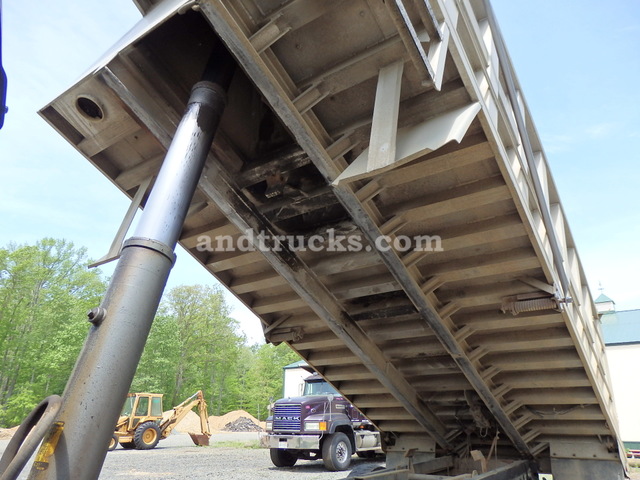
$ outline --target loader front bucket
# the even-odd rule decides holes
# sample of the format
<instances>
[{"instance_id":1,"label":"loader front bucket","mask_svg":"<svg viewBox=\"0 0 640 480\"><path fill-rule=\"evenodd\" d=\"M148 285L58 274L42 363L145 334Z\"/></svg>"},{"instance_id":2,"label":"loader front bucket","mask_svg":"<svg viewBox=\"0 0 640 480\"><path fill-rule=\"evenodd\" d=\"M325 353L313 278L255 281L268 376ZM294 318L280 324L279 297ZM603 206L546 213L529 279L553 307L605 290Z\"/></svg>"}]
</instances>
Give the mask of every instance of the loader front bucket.
<instances>
[{"instance_id":1,"label":"loader front bucket","mask_svg":"<svg viewBox=\"0 0 640 480\"><path fill-rule=\"evenodd\" d=\"M209 446L209 440L210 436L209 435L201 434L189 433L190 436L195 445L200 446Z\"/></svg>"}]
</instances>

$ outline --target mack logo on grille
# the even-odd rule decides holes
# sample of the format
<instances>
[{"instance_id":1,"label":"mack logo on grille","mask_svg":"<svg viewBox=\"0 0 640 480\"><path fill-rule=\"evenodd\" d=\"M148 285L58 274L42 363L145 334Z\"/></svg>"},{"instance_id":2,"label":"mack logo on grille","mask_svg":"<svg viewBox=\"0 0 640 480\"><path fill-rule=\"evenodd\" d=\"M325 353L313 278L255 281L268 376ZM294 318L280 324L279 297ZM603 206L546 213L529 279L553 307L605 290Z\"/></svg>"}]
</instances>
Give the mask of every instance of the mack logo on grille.
<instances>
[{"instance_id":1,"label":"mack logo on grille","mask_svg":"<svg viewBox=\"0 0 640 480\"><path fill-rule=\"evenodd\" d=\"M301 404L276 404L275 406L273 420L274 418L273 427L274 431L299 431L301 428L302 419Z\"/></svg>"}]
</instances>

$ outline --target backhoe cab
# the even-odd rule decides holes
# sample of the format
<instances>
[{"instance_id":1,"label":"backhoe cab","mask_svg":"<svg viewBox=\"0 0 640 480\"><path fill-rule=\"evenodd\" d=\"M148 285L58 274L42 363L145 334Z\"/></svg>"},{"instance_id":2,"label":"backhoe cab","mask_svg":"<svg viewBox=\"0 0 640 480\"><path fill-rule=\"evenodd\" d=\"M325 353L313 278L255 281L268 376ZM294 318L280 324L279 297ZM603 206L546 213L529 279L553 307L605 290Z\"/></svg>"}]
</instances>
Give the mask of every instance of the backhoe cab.
<instances>
[{"instance_id":1,"label":"backhoe cab","mask_svg":"<svg viewBox=\"0 0 640 480\"><path fill-rule=\"evenodd\" d=\"M163 394L151 393L132 393L128 394L109 446L109 450L116 449L118 442L125 449L137 449L144 450L154 448L160 440L167 438L173 429L193 408L197 406L200 419L201 433L189 432L194 444L201 446L208 446L210 434L208 423L206 404L202 392L198 391L179 405L175 407L170 411L163 413L162 399Z\"/></svg>"}]
</instances>

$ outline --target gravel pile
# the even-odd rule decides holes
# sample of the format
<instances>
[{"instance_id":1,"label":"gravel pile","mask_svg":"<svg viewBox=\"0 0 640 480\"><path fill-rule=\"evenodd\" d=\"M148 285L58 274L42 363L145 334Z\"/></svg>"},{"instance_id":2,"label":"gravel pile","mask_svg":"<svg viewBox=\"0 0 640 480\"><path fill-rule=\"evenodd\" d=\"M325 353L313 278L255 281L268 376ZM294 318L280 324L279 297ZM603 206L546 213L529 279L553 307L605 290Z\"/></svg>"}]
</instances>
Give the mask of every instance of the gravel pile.
<instances>
[{"instance_id":1,"label":"gravel pile","mask_svg":"<svg viewBox=\"0 0 640 480\"><path fill-rule=\"evenodd\" d=\"M248 418L244 417L240 417L234 421L226 424L223 429L224 431L237 432L259 432L263 430L261 427Z\"/></svg>"},{"instance_id":2,"label":"gravel pile","mask_svg":"<svg viewBox=\"0 0 640 480\"><path fill-rule=\"evenodd\" d=\"M248 420L258 428L254 430L230 430L233 431L261 431L260 421L244 410L234 410L236 411L229 412L221 416L213 416L208 417L208 421L209 427L212 432L221 431L230 431L227 427L229 424L233 424L241 418ZM188 432L197 433L201 431L199 416L194 411L190 411L181 422L176 425L176 430L180 432Z\"/></svg>"}]
</instances>

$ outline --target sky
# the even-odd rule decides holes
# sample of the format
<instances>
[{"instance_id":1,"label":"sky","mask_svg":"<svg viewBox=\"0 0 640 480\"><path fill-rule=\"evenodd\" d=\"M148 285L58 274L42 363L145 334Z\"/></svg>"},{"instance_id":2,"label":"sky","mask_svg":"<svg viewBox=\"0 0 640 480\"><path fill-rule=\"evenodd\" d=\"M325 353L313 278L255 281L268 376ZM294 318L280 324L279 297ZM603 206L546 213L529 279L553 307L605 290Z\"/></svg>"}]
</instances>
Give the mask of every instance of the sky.
<instances>
[{"instance_id":1,"label":"sky","mask_svg":"<svg viewBox=\"0 0 640 480\"><path fill-rule=\"evenodd\" d=\"M605 294L614 300L618 310L640 309L640 288L636 277L640 267L640 110L640 91L638 87L640 66L640 2L633 0L612 0L605 2L594 0L497 0L492 3L523 92L543 145L594 299L599 295L600 284Z\"/></svg>"},{"instance_id":2,"label":"sky","mask_svg":"<svg viewBox=\"0 0 640 480\"><path fill-rule=\"evenodd\" d=\"M492 3L526 100L540 135L594 298L600 293L599 286L616 302L618 310L640 309L640 289L637 285L640 257L638 250L640 234L640 91L637 87L640 70L640 1L612 0L605 3L594 0L496 0ZM49 2L4 1L2 16L3 63L8 77L8 111L0 137L0 245L33 243L45 237L64 238L88 249L88 255L95 260L106 253L128 207L129 200L39 116L36 112L66 90L141 17L131 0L58 0ZM214 279L181 248L166 290L178 285L216 283ZM258 319L228 293L227 299L251 344L263 341ZM105 274L111 275L114 263L100 267Z\"/></svg>"}]
</instances>

